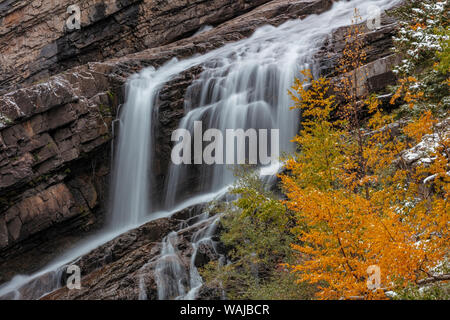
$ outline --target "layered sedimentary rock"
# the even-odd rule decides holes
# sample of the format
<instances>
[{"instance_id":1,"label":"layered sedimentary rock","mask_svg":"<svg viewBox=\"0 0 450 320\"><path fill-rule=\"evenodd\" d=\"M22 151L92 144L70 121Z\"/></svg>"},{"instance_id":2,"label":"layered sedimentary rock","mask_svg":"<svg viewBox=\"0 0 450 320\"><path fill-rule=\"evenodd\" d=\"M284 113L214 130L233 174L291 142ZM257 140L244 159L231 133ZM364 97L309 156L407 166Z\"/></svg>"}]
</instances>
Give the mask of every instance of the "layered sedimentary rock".
<instances>
[{"instance_id":1,"label":"layered sedimentary rock","mask_svg":"<svg viewBox=\"0 0 450 320\"><path fill-rule=\"evenodd\" d=\"M80 31L64 30L64 13L68 4L63 1L50 6L46 1L5 1L0 6L0 51L1 55L0 90L9 91L0 97L0 282L8 280L14 273L34 271L46 263L54 255L62 251L67 244L83 236L85 232L102 225L106 210L110 175L113 132L118 127L113 122L124 99L124 87L127 77L147 66L157 67L174 57L181 58L203 53L249 36L257 28L266 24L279 25L288 20L327 10L332 5L332 0L214 1L131 1L82 1L82 27ZM158 104L158 119L154 168L159 190L163 186L170 157L171 144L170 136L184 114L184 96L186 89L201 72L202 67L193 67L178 76L162 87ZM389 51L395 23L385 17L379 30L366 30L368 83L371 91L381 90L394 79L389 66L396 60ZM315 57L320 63L322 74L332 77L334 68L343 47L344 28L336 31ZM125 261L118 261L110 279L104 277L105 283L118 276L119 272L127 273ZM215 28L192 36L200 27L209 24ZM101 297L94 289L92 296L85 292L77 298ZM26 36L32 43L16 46L22 36ZM148 255L152 247L143 244L139 250ZM160 242L165 234L157 233L151 242ZM152 234L159 225L150 224L146 230ZM103 261L101 257L96 255L95 251L89 259ZM134 248L125 250L126 254L137 253ZM85 274L98 272L91 268ZM24 85L36 80L40 81L32 85ZM92 288L96 285L92 276ZM13 90L8 88L22 86Z\"/></svg>"},{"instance_id":2,"label":"layered sedimentary rock","mask_svg":"<svg viewBox=\"0 0 450 320\"><path fill-rule=\"evenodd\" d=\"M110 90L113 88L103 75L95 71L89 72L88 68L75 70L69 73L55 77L45 83L17 90L0 97L0 113L9 120L0 129L0 264L1 271L0 281L8 278L11 272L38 268L45 259L21 266L7 259L31 250L38 256L38 252L47 241L63 236L66 232L86 229L102 220L105 209L109 178L110 160L111 123L117 106L116 97ZM48 230L57 224L59 230Z\"/></svg>"},{"instance_id":3,"label":"layered sedimentary rock","mask_svg":"<svg viewBox=\"0 0 450 320\"><path fill-rule=\"evenodd\" d=\"M24 81L28 83L39 80L71 67L93 61L102 61L108 58L122 56L148 48L164 45L193 34L204 25L216 25L232 18L269 0L169 0L84 0L76 2L65 0L20 0L18 1L3 1L0 5L0 92ZM67 12L69 6L76 4L80 10L80 29L70 29L70 25L65 22L73 15Z\"/></svg>"}]
</instances>

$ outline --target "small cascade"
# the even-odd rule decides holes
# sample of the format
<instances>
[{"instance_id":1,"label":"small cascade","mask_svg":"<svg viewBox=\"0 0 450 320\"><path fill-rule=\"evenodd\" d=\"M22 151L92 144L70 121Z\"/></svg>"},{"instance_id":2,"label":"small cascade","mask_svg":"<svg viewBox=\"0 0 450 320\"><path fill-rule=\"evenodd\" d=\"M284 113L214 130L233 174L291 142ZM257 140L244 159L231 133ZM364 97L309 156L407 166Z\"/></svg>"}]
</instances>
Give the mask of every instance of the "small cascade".
<instances>
[{"instance_id":1,"label":"small cascade","mask_svg":"<svg viewBox=\"0 0 450 320\"><path fill-rule=\"evenodd\" d=\"M61 286L61 280L63 276L66 269L66 265L58 267L56 270L49 271L36 278L28 282L26 286L17 287L7 293L6 295L0 296L0 300L3 299L13 300L22 299L38 298L53 290ZM24 280L27 278L19 275L16 281Z\"/></svg>"},{"instance_id":2,"label":"small cascade","mask_svg":"<svg viewBox=\"0 0 450 320\"><path fill-rule=\"evenodd\" d=\"M186 271L176 248L177 244L177 232L172 232L164 238L162 245L161 256L157 261L154 273L158 289L158 299L167 299L177 297L185 294L188 281L188 274Z\"/></svg>"},{"instance_id":3,"label":"small cascade","mask_svg":"<svg viewBox=\"0 0 450 320\"><path fill-rule=\"evenodd\" d=\"M141 268L141 272L139 293L139 298L143 300L147 299L147 290L144 279L146 273L153 269L154 276L157 287L157 295L158 299L174 299L191 300L195 299L203 283L203 281L198 271L197 267L206 251L215 258L222 262L225 259L218 248L218 242L213 239L215 233L220 219L220 215L210 217L207 211L201 214L181 223L179 229L170 233L162 240L160 254L151 260ZM179 249L179 246L186 243L188 240L188 247ZM190 239L184 239L191 232Z\"/></svg>"},{"instance_id":4,"label":"small cascade","mask_svg":"<svg viewBox=\"0 0 450 320\"><path fill-rule=\"evenodd\" d=\"M189 268L190 284L190 290L183 296L177 298L181 299L192 300L196 298L198 292L203 284L203 280L199 273L197 268L196 261L198 257L199 252L199 248L203 248L208 250L212 250L214 255L218 258L219 264L224 263L225 258L219 251L217 247L218 243L214 240L212 238L215 233L220 219L220 215L217 217L213 217L212 223L206 226L199 230L193 235L191 243L193 249L193 253L191 257Z\"/></svg>"}]
</instances>

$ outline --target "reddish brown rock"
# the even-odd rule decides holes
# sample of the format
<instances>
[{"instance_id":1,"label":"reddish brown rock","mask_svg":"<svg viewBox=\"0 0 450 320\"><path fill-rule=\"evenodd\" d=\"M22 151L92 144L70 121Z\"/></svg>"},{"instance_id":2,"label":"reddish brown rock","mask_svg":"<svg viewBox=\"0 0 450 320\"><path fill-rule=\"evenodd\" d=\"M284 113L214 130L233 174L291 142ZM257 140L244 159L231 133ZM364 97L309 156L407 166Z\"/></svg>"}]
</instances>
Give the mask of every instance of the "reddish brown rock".
<instances>
[{"instance_id":1,"label":"reddish brown rock","mask_svg":"<svg viewBox=\"0 0 450 320\"><path fill-rule=\"evenodd\" d=\"M66 0L4 1L0 6L0 93L13 85L25 81L29 83L40 80L69 68L92 61L102 61L108 58L122 56L148 48L164 45L193 34L203 25L217 25L270 0L189 0L106 0L86 0L75 3L80 6L81 20L81 30L67 30L66 21L69 17L66 9L75 2Z\"/></svg>"},{"instance_id":2,"label":"reddish brown rock","mask_svg":"<svg viewBox=\"0 0 450 320\"><path fill-rule=\"evenodd\" d=\"M47 189L39 193L35 196L27 198L10 208L5 213L9 236L12 242L25 238L29 235L45 229L51 225L66 219L76 213L72 209L74 201L70 192L64 184L58 184Z\"/></svg>"}]
</instances>

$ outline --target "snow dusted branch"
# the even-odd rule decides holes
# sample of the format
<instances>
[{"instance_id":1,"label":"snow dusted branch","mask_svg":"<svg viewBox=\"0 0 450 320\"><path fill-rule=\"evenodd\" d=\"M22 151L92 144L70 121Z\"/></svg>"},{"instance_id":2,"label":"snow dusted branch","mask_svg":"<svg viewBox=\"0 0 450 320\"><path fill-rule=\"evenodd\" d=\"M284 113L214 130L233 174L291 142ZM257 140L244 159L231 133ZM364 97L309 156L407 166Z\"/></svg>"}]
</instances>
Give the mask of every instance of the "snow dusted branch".
<instances>
[{"instance_id":1,"label":"snow dusted branch","mask_svg":"<svg viewBox=\"0 0 450 320\"><path fill-rule=\"evenodd\" d=\"M421 286L424 285L431 283L450 280L450 274L443 274L441 275L437 275L417 281L417 285Z\"/></svg>"}]
</instances>

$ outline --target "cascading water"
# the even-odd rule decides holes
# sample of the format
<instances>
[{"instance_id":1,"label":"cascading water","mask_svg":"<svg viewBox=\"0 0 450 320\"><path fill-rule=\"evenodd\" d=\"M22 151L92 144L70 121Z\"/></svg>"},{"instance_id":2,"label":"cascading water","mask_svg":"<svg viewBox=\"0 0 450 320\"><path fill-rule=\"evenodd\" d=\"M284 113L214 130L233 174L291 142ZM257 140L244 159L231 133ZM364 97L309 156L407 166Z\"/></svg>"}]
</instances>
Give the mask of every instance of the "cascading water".
<instances>
[{"instance_id":1,"label":"cascading water","mask_svg":"<svg viewBox=\"0 0 450 320\"><path fill-rule=\"evenodd\" d=\"M196 264L196 260L199 248L202 246L206 247L212 250L214 255L219 259L219 263L224 263L225 257L218 252L217 246L217 242L213 240L213 236L216 231L220 219L220 215L219 217L212 217L212 222L196 232L193 236L191 241L193 250L193 253L190 261L189 270L190 270L189 277L189 286L190 290L183 296L177 297L180 299L186 299L191 300L196 298L197 294L201 287L203 283L203 281L197 269Z\"/></svg>"},{"instance_id":2,"label":"cascading water","mask_svg":"<svg viewBox=\"0 0 450 320\"><path fill-rule=\"evenodd\" d=\"M204 72L189 88L186 94L186 115L179 126L192 131L194 121L203 120L204 130L211 128L223 129L248 128L280 128L280 150L290 151L289 140L297 131L298 115L289 110L287 92L298 70L308 68L317 73L313 57L332 30L349 24L355 8L359 8L362 16L366 16L367 8L374 5L384 10L397 4L400 0L355 0L335 2L330 10L319 15L311 15L302 20L291 20L277 27L267 26L258 29L251 37L215 50L203 55L180 61L174 60L157 69L149 68L130 78L127 87L127 97L120 119L119 139L115 158L110 221L107 229L94 237L87 239L42 270L30 276L19 275L0 287L0 297L11 298L35 298L60 287L61 267L132 227L149 220L166 215L182 207L207 200L224 191L224 187L233 180L225 165L202 166L198 172L198 189L186 195L179 185L189 174L193 167L172 165L164 193L160 195L165 201L168 211L155 213L153 203L149 197L152 181L151 168L153 141L153 120L157 111L154 107L161 87L176 75L196 65L202 65ZM189 270L173 272L179 275L174 277L177 287L165 279L159 279L160 298L193 298L201 282L195 264L191 263ZM165 237L160 264L162 271L170 262L164 261L164 256L177 254L170 246L177 234ZM194 252L200 241L208 241L208 232L191 240ZM172 294L161 293L174 291L168 288L179 288ZM180 203L190 196L188 202ZM276 165L269 168L277 170ZM265 169L266 173L274 171ZM143 292L141 298L147 297ZM183 290L178 284L183 284ZM212 219L209 225L214 224ZM145 287L141 281L140 286Z\"/></svg>"},{"instance_id":3,"label":"cascading water","mask_svg":"<svg viewBox=\"0 0 450 320\"><path fill-rule=\"evenodd\" d=\"M147 290L144 278L149 269L153 268L158 291L158 299L184 299L191 300L195 298L203 283L202 279L196 267L200 248L209 251L212 256L223 263L225 257L219 253L218 246L218 242L213 238L220 219L220 215L211 215L206 211L201 214L191 218L180 225L179 230L172 232L164 238L161 244L161 250L159 255L151 260L141 268L140 285L140 292L139 297L144 301L147 297ZM185 253L178 249L178 244L182 243L181 238L192 230L194 230L190 241L191 249L189 264L185 265L186 258L182 256Z\"/></svg>"},{"instance_id":4,"label":"cascading water","mask_svg":"<svg viewBox=\"0 0 450 320\"><path fill-rule=\"evenodd\" d=\"M215 59L204 66L205 71L201 74L200 79L188 88L185 106L187 113L186 117L181 121L180 127L189 130L194 135L194 121L201 121L205 128L217 128L225 135L226 129L280 129L279 138L282 143L280 147L281 151L290 151L291 147L289 141L296 133L299 116L297 111L289 111L289 103L286 91L293 79L296 70L311 66L299 59L293 59L290 52L282 52L276 49L278 45L263 38L258 41L238 48L227 56ZM190 165L171 165L166 191L166 206L171 207L179 200L192 195L192 190L187 194L182 194L183 189L180 185L180 181L186 181L191 171L200 170L198 193L207 190L217 190L233 182L233 173L226 164L217 164L213 166L203 166L199 169ZM267 27L268 30L260 30L261 33L270 32L271 27ZM270 141L272 137L266 137L265 145ZM282 64L278 66L276 55Z\"/></svg>"},{"instance_id":5,"label":"cascading water","mask_svg":"<svg viewBox=\"0 0 450 320\"><path fill-rule=\"evenodd\" d=\"M177 297L186 293L186 288L188 281L188 275L178 255L178 251L176 248L177 236L177 232L172 232L163 239L161 255L156 264L155 271L155 278L158 289L158 299L165 299Z\"/></svg>"},{"instance_id":6,"label":"cascading water","mask_svg":"<svg viewBox=\"0 0 450 320\"><path fill-rule=\"evenodd\" d=\"M120 118L120 132L113 179L112 216L111 227L123 226L128 224L137 223L141 215L149 211L148 190L150 181L147 179L140 179L140 175L146 175L148 171L148 164L149 160L151 147L150 131L152 127L152 108L158 83L153 82L150 75L154 74L154 69L149 69L137 76L133 76L127 86L127 100ZM140 140L143 143L137 144L128 142ZM134 123L131 125L123 125L127 123Z\"/></svg>"},{"instance_id":7,"label":"cascading water","mask_svg":"<svg viewBox=\"0 0 450 320\"><path fill-rule=\"evenodd\" d=\"M122 109L120 117L119 137L117 147L114 168L110 223L109 227L113 230L119 228L134 226L145 220L152 209L152 202L149 198L149 189L152 182L152 175L150 171L152 158L153 136L154 129L153 122L156 111L153 107L156 102L160 88L173 77L184 70L199 63L196 59L181 61L174 59L157 70L151 67L131 77L127 83L126 102Z\"/></svg>"},{"instance_id":8,"label":"cascading water","mask_svg":"<svg viewBox=\"0 0 450 320\"><path fill-rule=\"evenodd\" d=\"M287 92L299 70L310 69L315 77L320 73L312 57L323 44L334 28L349 24L354 12L354 8L358 7L364 16L370 6L377 5L383 10L397 1L380 1L352 1L335 3L332 9L320 15L313 15L301 20L289 21L278 27L266 26L259 29L248 39L229 45L215 54L214 58L202 64L203 70L200 76L187 90L185 97L185 115L179 126L191 132L191 136L195 135L195 121L202 121L203 129L218 128L224 136L227 129L279 129L279 148L282 153L292 151L294 145L290 141L298 129L299 115L297 110L290 110L291 103ZM165 205L169 208L179 201L206 190L217 190L231 183L234 177L229 165L223 164L196 166L188 164L172 164L169 171L169 176L165 192ZM192 176L196 177L194 187L190 181Z\"/></svg>"}]
</instances>

